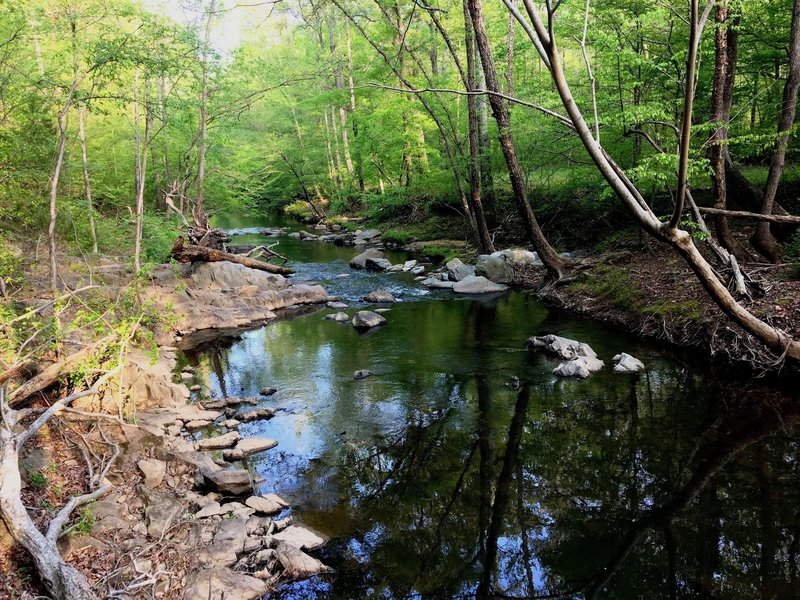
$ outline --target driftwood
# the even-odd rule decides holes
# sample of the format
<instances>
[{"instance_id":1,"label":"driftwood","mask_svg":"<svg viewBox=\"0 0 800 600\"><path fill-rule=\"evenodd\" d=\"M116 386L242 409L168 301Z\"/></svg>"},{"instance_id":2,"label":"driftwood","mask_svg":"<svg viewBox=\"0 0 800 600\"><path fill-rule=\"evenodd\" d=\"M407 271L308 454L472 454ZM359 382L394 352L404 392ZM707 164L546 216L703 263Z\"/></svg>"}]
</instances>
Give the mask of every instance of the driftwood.
<instances>
[{"instance_id":1,"label":"driftwood","mask_svg":"<svg viewBox=\"0 0 800 600\"><path fill-rule=\"evenodd\" d=\"M85 359L95 354L104 346L112 340L114 336L107 336L58 362L51 365L16 389L8 396L8 404L13 409L18 407L33 394L46 390L53 385L64 375L73 371Z\"/></svg>"},{"instance_id":2,"label":"driftwood","mask_svg":"<svg viewBox=\"0 0 800 600\"><path fill-rule=\"evenodd\" d=\"M752 212L727 210L707 207L699 207L700 212L712 214L722 215L735 218L743 218L776 223L780 223L800 225L800 216L773 214L766 215Z\"/></svg>"},{"instance_id":3,"label":"driftwood","mask_svg":"<svg viewBox=\"0 0 800 600\"><path fill-rule=\"evenodd\" d=\"M36 374L38 368L34 360L27 359L13 365L0 373L0 386L11 380L24 376L31 377Z\"/></svg>"},{"instance_id":4,"label":"driftwood","mask_svg":"<svg viewBox=\"0 0 800 600\"><path fill-rule=\"evenodd\" d=\"M211 248L190 244L185 244L183 236L178 238L172 250L172 256L178 261L184 263L192 263L200 261L207 262L217 262L226 261L242 265L251 268L281 275L290 275L295 272L288 268L278 266L255 259L237 255Z\"/></svg>"}]
</instances>

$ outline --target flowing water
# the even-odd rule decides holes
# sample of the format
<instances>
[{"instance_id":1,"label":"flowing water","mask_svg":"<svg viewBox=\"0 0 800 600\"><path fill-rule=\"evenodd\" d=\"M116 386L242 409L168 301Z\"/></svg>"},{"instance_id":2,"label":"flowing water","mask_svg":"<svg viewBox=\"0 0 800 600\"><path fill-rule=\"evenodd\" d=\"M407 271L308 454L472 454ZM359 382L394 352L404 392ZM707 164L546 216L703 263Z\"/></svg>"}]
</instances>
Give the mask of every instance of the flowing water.
<instances>
[{"instance_id":1,"label":"flowing water","mask_svg":"<svg viewBox=\"0 0 800 600\"><path fill-rule=\"evenodd\" d=\"M332 538L316 555L337 572L283 587L275 598L519 598L554 593L570 598L800 598L800 468L796 424L800 418L800 401L789 392L737 379L733 373L713 371L592 322L555 315L531 297L517 292L487 300L456 298L449 292L428 292L406 274L374 274L349 270L347 263L360 250L321 243L246 234L236 236L236 243L280 242L276 249L289 257L297 279L318 281L356 307L361 296L381 286L400 299L385 315L388 325L361 335L349 325L323 320L325 309L222 339L187 354L213 395L255 395L266 385L280 390L262 404L282 408L272 420L241 425L242 435L264 435L279 440L279 447L249 460L249 466L263 481L260 492L277 492L291 502L294 519ZM588 342L609 365L611 356L624 350L642 359L649 369L640 375L613 375L609 367L585 381L561 380L550 373L557 363L549 357L522 349L526 337L551 332ZM287 225L276 221L218 215L216 224L226 228ZM370 369L369 379L354 381L354 370ZM393 264L407 257L389 254ZM512 377L522 384L513 390Z\"/></svg>"}]
</instances>

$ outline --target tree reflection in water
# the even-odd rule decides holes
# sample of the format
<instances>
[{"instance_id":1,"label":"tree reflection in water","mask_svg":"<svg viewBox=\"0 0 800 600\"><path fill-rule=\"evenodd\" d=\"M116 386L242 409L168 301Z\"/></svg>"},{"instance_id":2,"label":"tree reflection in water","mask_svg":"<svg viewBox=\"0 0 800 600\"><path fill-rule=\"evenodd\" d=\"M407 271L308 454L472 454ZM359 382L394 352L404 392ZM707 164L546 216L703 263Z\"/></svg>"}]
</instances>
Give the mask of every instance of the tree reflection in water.
<instances>
[{"instance_id":1,"label":"tree reflection in water","mask_svg":"<svg viewBox=\"0 0 800 600\"><path fill-rule=\"evenodd\" d=\"M505 353L526 314L513 298L509 304L435 303L393 308L391 327L354 345L349 328L334 329L316 316L269 328L271 358L265 367L246 353L237 358L224 349L206 356L209 371L225 384L250 390L276 381L262 378L259 370L270 369L269 377L297 380L297 369L319 368L308 375L310 416L296 422L326 436L300 464L289 493L296 502L298 519L333 536L319 556L338 571L328 578L295 584L280 591L277 597L486 598L576 597L581 598L798 598L800 535L797 426L800 402L770 388L721 382L714 374L663 361L641 376L621 377L601 372L587 382L556 381L549 373L552 366L539 356ZM358 386L335 376L370 364L382 352L396 358L390 376L377 376ZM512 373L520 376L523 386L515 391L504 385ZM563 323L537 323L533 332ZM250 352L258 344L244 336ZM453 347L451 364L442 356ZM278 448L290 455L291 444Z\"/></svg>"}]
</instances>

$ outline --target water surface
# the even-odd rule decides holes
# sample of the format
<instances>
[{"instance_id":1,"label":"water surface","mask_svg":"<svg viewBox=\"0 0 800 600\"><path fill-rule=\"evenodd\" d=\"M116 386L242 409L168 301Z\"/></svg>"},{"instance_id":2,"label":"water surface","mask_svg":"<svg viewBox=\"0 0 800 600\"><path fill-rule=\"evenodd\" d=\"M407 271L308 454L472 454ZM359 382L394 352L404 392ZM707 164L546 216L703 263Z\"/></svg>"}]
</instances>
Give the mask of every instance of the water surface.
<instances>
[{"instance_id":1,"label":"water surface","mask_svg":"<svg viewBox=\"0 0 800 600\"><path fill-rule=\"evenodd\" d=\"M318 281L356 305L362 294L382 286L402 299L385 314L389 324L367 334L322 318L329 309L246 332L237 339L220 340L190 355L214 395L255 395L265 385L280 390L262 404L283 409L273 420L242 425L242 435L265 435L279 440L279 447L252 459L249 466L264 479L261 492L275 491L290 501L294 518L332 538L316 555L336 570L335 574L283 587L276 598L519 598L556 593L568 598L797 598L800 539L800 499L797 424L800 404L792 393L736 379L735 374L705 370L593 322L556 316L528 295L512 293L486 300L456 298L448 292L429 293L406 275L382 275L351 271L346 264L360 250L280 237L277 249L288 256L298 278ZM525 338L548 331L589 342L608 364L612 355L625 350L643 359L649 369L641 375L614 375L608 368L586 381L560 380L550 373L557 363L549 357L523 350ZM277 223L228 217L217 222L229 228ZM353 371L369 368L372 377L354 382ZM258 236L241 236L241 243L264 242Z\"/></svg>"}]
</instances>

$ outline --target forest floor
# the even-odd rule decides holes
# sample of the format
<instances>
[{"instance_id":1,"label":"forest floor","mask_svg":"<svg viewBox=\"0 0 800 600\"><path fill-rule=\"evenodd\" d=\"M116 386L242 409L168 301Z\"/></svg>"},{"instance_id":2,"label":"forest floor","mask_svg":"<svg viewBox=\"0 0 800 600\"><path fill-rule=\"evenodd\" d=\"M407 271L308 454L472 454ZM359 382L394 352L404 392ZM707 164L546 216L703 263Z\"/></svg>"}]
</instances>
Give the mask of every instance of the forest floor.
<instances>
[{"instance_id":1,"label":"forest floor","mask_svg":"<svg viewBox=\"0 0 800 600\"><path fill-rule=\"evenodd\" d=\"M542 290L542 268L520 267L516 284L522 288L535 291L545 303L559 310L603 321L642 337L666 342L682 349L695 350L709 362L745 364L757 371L772 371L781 365L780 357L769 351L726 317L708 295L686 263L666 246L655 242L646 244L632 243L597 257L564 284ZM746 263L741 267L759 285L750 298L739 299L742 305L760 318L796 338L800 335L800 281L797 276L797 264L774 265L761 263Z\"/></svg>"}]
</instances>

